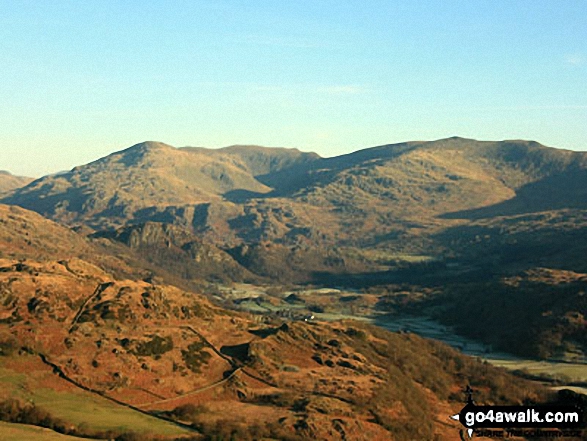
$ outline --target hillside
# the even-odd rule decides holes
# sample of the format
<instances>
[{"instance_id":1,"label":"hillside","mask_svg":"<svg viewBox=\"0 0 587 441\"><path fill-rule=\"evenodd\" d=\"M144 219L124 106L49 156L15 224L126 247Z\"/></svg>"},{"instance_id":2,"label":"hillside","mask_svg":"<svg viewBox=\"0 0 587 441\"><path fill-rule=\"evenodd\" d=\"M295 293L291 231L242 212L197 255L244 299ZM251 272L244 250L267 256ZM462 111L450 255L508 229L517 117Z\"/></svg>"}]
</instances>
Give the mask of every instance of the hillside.
<instances>
[{"instance_id":1,"label":"hillside","mask_svg":"<svg viewBox=\"0 0 587 441\"><path fill-rule=\"evenodd\" d=\"M178 222L189 220L188 226L198 214L193 207L203 204L224 200L223 196L233 191L241 191L263 194L269 192L270 188L255 179L255 170L275 170L285 165L308 160L306 154L293 150L266 158L262 155L241 155L242 150L236 147L218 151L202 149L176 149L163 143L145 142L57 176L50 176L39 179L6 199L7 203L19 205L70 225L85 223L92 227L121 226L130 221L148 220ZM274 156L281 157L273 162Z\"/></svg>"},{"instance_id":2,"label":"hillside","mask_svg":"<svg viewBox=\"0 0 587 441\"><path fill-rule=\"evenodd\" d=\"M587 199L587 154L554 149L525 141L483 142L458 138L437 141L380 146L333 158L325 158L291 149L269 149L252 146L238 146L215 150L196 148L176 149L161 143L142 143L61 175L42 178L4 198L3 202L22 206L69 225L84 224L97 229L151 221L171 223L189 228L218 245L230 246L267 240L293 245L300 243L401 248L418 247L424 244L408 245L402 238L419 238L446 226L462 224L464 220L563 209L584 209Z\"/></svg>"},{"instance_id":3,"label":"hillside","mask_svg":"<svg viewBox=\"0 0 587 441\"><path fill-rule=\"evenodd\" d=\"M26 262L2 259L0 263L0 381L2 385L0 415L8 419L32 402L26 421L48 427L65 427L65 433L102 438L125 430L117 411L132 420L151 416L151 423L142 422L125 429L144 434L141 439L149 439L149 434L169 438L170 433L230 437L241 439L365 439L454 439L459 427L447 417L462 406L461 390L467 383L478 389L478 399L488 403L514 403L544 399L544 391L503 371L461 355L446 346L414 336L395 334L353 322L326 323L285 322L257 323L249 315L225 311L209 303L203 296L169 286L129 280L115 280L98 268L82 261ZM92 403L93 411L85 412L86 402ZM95 413L112 416L102 419L93 417ZM175 428L165 423L178 422ZM34 415L46 415L35 420Z\"/></svg>"},{"instance_id":4,"label":"hillside","mask_svg":"<svg viewBox=\"0 0 587 441\"><path fill-rule=\"evenodd\" d=\"M0 257L7 258L17 258L21 259L32 258L38 260L71 257L79 257L92 254L93 250L88 241L68 228L57 224L36 213L19 207L0 204Z\"/></svg>"},{"instance_id":5,"label":"hillside","mask_svg":"<svg viewBox=\"0 0 587 441\"><path fill-rule=\"evenodd\" d=\"M369 296L376 296L379 308L394 313L401 312L418 317L429 317L454 329L459 334L484 343L486 352L491 350L537 359L547 359L579 364L586 373L587 355L587 299L585 295L587 288L587 274L557 269L536 267L508 275L492 273L490 277L474 277L461 273L461 277L451 277L452 268L442 274L420 277L418 282L398 284L383 284L367 289Z\"/></svg>"},{"instance_id":6,"label":"hillside","mask_svg":"<svg viewBox=\"0 0 587 441\"><path fill-rule=\"evenodd\" d=\"M151 279L161 280L189 289L201 288L207 280L218 281L240 280L247 281L257 281L258 277L241 267L225 252L202 242L191 233L180 228L156 223L132 227L125 230L87 237L78 232L49 220L36 213L19 207L0 204L0 258L16 259L22 262L33 261L60 261L73 260L87 262L103 269L116 278L129 278L134 280ZM170 243L171 238L175 238L175 244Z\"/></svg>"},{"instance_id":7,"label":"hillside","mask_svg":"<svg viewBox=\"0 0 587 441\"><path fill-rule=\"evenodd\" d=\"M28 208L88 235L91 245L124 262L127 276L142 279L155 275L186 289L199 289L203 280L216 283L241 282L315 283L330 286L350 285L356 288L408 284L444 292L450 300L448 285L464 296L486 283L492 285L535 269L585 273L587 194L587 154L546 147L531 141L483 142L455 137L431 142L412 142L375 147L328 159L293 149L235 146L215 150L189 147L177 149L161 143L145 142L57 176L47 176L13 192L1 201ZM527 292L510 305L512 317L521 309L542 314L531 307L540 285L524 285ZM560 343L531 345L532 355L563 352L568 343L564 334ZM540 322L541 335L555 335L557 320ZM560 314L576 310L572 296L561 299ZM512 337L517 325L504 328L503 342ZM475 334L473 321L464 323L463 333ZM534 327L531 316L523 316L519 325ZM483 297L471 296L478 303L487 302ZM511 349L527 355L524 348ZM578 350L587 353L582 342ZM486 332L479 338L490 339ZM116 265L110 266L117 275Z\"/></svg>"},{"instance_id":8,"label":"hillside","mask_svg":"<svg viewBox=\"0 0 587 441\"><path fill-rule=\"evenodd\" d=\"M235 281L258 282L262 279L241 266L225 251L211 244L204 242L191 231L181 227L162 223L148 222L143 224L127 226L114 231L107 231L96 233L90 236L96 242L108 248L109 243L99 239L106 239L125 246L131 251L130 256L140 256L154 267L165 270L168 274L173 274L185 280L197 279L227 283ZM111 249L112 253L120 250L120 247Z\"/></svg>"},{"instance_id":9,"label":"hillside","mask_svg":"<svg viewBox=\"0 0 587 441\"><path fill-rule=\"evenodd\" d=\"M0 195L8 193L8 192L24 186L34 180L32 178L17 176L13 175L6 171L0 170Z\"/></svg>"},{"instance_id":10,"label":"hillside","mask_svg":"<svg viewBox=\"0 0 587 441\"><path fill-rule=\"evenodd\" d=\"M442 299L443 312L436 312L462 332L484 340L502 349L521 354L543 358L574 359L587 360L587 298L585 294L587 287L587 274L558 270L538 268L518 275L489 283L457 286L450 289L450 299Z\"/></svg>"},{"instance_id":11,"label":"hillside","mask_svg":"<svg viewBox=\"0 0 587 441\"><path fill-rule=\"evenodd\" d=\"M364 290L343 296L348 308L424 312L457 327L463 334L527 355L558 356L585 354L584 250L586 154L560 151L524 141L494 143L452 139L434 142L382 146L335 158L323 158L297 151L245 146L211 150L144 143L63 174L39 179L4 199L42 212L61 224L13 204L0 206L0 419L20 425L9 429L22 433L22 423L51 428L72 436L100 438L171 439L182 436L194 439L394 439L454 440L460 427L447 417L462 407L462 389L470 383L479 402L511 404L546 400L546 390L434 341L408 333L392 333L354 321L319 322L229 310L212 303L211 283L329 280L339 284L347 280ZM275 285L284 305L296 303L298 315L318 308L336 313L329 293L298 299ZM278 303L267 286L259 302Z\"/></svg>"}]
</instances>

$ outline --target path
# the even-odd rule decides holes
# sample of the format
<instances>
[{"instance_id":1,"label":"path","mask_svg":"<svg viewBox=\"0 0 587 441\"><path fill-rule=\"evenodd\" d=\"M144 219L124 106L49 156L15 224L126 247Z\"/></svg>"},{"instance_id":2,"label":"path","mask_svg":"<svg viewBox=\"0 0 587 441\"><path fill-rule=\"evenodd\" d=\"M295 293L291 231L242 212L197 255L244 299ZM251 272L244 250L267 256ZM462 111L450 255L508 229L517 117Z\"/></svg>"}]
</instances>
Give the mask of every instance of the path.
<instances>
[{"instance_id":1,"label":"path","mask_svg":"<svg viewBox=\"0 0 587 441\"><path fill-rule=\"evenodd\" d=\"M83 313L87 305L94 299L111 286L114 285L114 282L108 282L104 283L100 283L96 288L92 294L85 300L79 308L71 324L68 332L71 333L74 327Z\"/></svg>"}]
</instances>

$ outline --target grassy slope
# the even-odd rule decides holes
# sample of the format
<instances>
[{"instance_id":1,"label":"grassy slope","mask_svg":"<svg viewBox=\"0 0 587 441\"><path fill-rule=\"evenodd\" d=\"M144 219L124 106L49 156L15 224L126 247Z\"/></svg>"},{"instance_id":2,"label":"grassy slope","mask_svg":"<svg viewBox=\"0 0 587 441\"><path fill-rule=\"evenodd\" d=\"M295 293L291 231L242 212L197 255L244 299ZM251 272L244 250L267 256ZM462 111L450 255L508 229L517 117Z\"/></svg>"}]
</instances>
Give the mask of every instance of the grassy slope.
<instances>
[{"instance_id":1,"label":"grassy slope","mask_svg":"<svg viewBox=\"0 0 587 441\"><path fill-rule=\"evenodd\" d=\"M396 440L429 439L444 426L435 424L435 414L444 417L462 402L459 391L468 381L483 391L484 402L520 402L528 393L536 399L540 391L478 361L470 360L449 349L412 336L404 336L348 322L331 325L299 322L258 325L245 315L223 311L196 294L165 286L127 280L114 281L92 267L73 268L53 262L21 264L6 260L0 262L0 313L9 326L3 326L0 342L14 341L11 357L4 357L0 381L6 382L2 392L38 406L71 423L87 425L91 429L121 428L169 435L169 425L121 408L64 382L35 356L17 353L20 346L42 354L72 380L114 398L148 410L169 411L182 404L200 405L202 409L194 420L210 436L220 430L238 430L238 439L248 439L251 418L257 422L255 430L282 440L285 431L303 439L340 439L341 428L349 439L360 439L367 432L373 440L393 433Z\"/></svg>"},{"instance_id":2,"label":"grassy slope","mask_svg":"<svg viewBox=\"0 0 587 441\"><path fill-rule=\"evenodd\" d=\"M2 391L0 395L3 401L9 398L21 399L25 402L33 403L39 408L48 412L53 416L76 426L89 428L94 431L130 431L155 435L170 436L188 435L193 433L168 423L132 410L101 397L75 387L53 374L51 368L39 362L35 356L23 356L14 358L0 357L0 382Z\"/></svg>"},{"instance_id":3,"label":"grassy slope","mask_svg":"<svg viewBox=\"0 0 587 441\"><path fill-rule=\"evenodd\" d=\"M91 440L91 438L82 438L60 434L51 430L24 424L8 423L0 421L0 441L27 441L31 440L42 441L70 441Z\"/></svg>"}]
</instances>

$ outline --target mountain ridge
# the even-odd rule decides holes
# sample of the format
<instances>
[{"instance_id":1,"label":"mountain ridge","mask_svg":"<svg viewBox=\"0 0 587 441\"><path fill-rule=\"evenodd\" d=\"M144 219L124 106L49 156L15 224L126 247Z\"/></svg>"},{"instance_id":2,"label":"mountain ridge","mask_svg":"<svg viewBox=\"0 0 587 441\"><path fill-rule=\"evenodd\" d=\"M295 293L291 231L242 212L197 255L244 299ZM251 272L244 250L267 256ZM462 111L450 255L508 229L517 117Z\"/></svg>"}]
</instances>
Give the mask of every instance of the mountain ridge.
<instances>
[{"instance_id":1,"label":"mountain ridge","mask_svg":"<svg viewBox=\"0 0 587 441\"><path fill-rule=\"evenodd\" d=\"M111 229L150 221L171 223L190 229L211 241L228 247L267 240L293 245L310 242L315 245L371 243L378 237L415 234L414 227L431 232L471 217L521 214L551 209L586 208L587 153L556 149L531 141L480 141L454 137L430 142L411 142L378 146L330 158L297 150L254 146L232 146L221 149L177 148L158 142L143 142L57 176L46 176L12 192L1 201L31 209L67 225L86 225L96 230Z\"/></svg>"}]
</instances>

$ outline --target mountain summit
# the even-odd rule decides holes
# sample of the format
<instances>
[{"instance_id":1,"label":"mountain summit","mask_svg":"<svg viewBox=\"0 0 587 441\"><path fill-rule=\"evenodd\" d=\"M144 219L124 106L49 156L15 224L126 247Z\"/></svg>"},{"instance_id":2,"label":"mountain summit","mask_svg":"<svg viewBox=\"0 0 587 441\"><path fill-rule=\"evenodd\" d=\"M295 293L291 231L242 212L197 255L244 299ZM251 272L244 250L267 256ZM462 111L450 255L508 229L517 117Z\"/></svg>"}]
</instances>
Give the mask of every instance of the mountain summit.
<instances>
[{"instance_id":1,"label":"mountain summit","mask_svg":"<svg viewBox=\"0 0 587 441\"><path fill-rule=\"evenodd\" d=\"M233 244L267 239L287 243L298 243L301 237L341 244L384 240L415 228L424 229L444 223L443 219L469 219L537 212L552 209L585 208L587 197L587 153L554 149L529 141L484 142L455 137L431 142L412 142L375 147L327 159L295 149L267 148L256 146L233 146L220 149L176 148L157 142L144 142L63 174L41 178L5 197L1 202L22 206L69 225L84 224L98 230L151 221L173 223Z\"/></svg>"}]
</instances>

